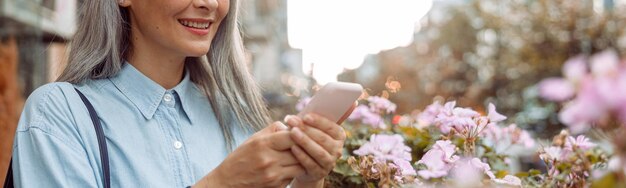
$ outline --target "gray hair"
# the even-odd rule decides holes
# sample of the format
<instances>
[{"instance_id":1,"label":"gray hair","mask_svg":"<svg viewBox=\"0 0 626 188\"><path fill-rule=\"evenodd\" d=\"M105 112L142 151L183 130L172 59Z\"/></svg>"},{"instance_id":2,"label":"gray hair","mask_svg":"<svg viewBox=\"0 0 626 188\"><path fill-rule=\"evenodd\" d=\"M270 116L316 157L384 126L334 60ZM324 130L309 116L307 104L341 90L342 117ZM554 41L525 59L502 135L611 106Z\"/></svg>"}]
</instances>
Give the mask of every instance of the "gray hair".
<instances>
[{"instance_id":1,"label":"gray hair","mask_svg":"<svg viewBox=\"0 0 626 188\"><path fill-rule=\"evenodd\" d=\"M232 124L237 123L243 131L257 131L262 129L270 122L268 110L263 100L258 86L252 77L245 62L245 57L241 34L237 23L238 11L238 0L230 0L229 12L221 23L213 40L209 51L205 57L187 57L185 63L192 82L196 84L207 97L215 113L226 141L227 148L232 150L234 143L233 128ZM118 5L116 0L93 0L84 1L79 13L78 28L70 45L68 64L57 80L73 83L79 83L89 79L98 79L111 77L119 72L124 61L132 49L130 42L130 22L128 10Z\"/></svg>"}]
</instances>

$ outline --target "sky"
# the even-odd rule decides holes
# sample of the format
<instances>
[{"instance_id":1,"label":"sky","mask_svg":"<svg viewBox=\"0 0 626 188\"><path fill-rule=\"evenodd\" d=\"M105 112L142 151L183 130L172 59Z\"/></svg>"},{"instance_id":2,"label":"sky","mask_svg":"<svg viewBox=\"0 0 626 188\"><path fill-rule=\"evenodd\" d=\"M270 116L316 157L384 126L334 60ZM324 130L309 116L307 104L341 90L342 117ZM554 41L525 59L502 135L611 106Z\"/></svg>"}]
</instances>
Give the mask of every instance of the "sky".
<instances>
[{"instance_id":1,"label":"sky","mask_svg":"<svg viewBox=\"0 0 626 188\"><path fill-rule=\"evenodd\" d=\"M303 72L309 74L311 67L311 63L314 63L313 77L321 84L336 81L336 76L344 70L358 68L367 54L375 54L379 51L407 45L411 42L419 20L425 15L432 5L432 0L316 0L312 1L306 0L288 0L288 39L291 47L302 49L303 53Z\"/></svg>"}]
</instances>

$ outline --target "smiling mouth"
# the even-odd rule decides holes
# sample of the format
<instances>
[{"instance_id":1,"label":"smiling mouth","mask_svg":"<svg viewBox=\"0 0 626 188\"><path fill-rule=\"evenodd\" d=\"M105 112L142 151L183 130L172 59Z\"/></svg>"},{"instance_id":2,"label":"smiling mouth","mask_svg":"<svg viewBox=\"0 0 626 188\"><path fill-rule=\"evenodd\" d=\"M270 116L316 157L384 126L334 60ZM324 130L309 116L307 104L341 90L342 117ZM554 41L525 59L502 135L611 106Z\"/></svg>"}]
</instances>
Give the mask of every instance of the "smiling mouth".
<instances>
[{"instance_id":1,"label":"smiling mouth","mask_svg":"<svg viewBox=\"0 0 626 188\"><path fill-rule=\"evenodd\" d=\"M186 20L178 20L183 26L196 29L208 29L211 24L209 23L211 22L201 22Z\"/></svg>"}]
</instances>

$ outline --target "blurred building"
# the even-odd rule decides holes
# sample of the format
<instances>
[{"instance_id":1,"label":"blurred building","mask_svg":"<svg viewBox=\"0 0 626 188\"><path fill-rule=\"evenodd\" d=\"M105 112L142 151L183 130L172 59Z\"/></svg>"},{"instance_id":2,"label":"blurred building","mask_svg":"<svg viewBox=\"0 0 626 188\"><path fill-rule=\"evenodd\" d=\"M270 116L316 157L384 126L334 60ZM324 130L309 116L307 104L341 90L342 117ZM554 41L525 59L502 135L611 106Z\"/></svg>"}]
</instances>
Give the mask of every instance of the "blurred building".
<instances>
[{"instance_id":1,"label":"blurred building","mask_svg":"<svg viewBox=\"0 0 626 188\"><path fill-rule=\"evenodd\" d=\"M51 81L56 65L62 64L66 43L71 37L75 30L77 0L0 0L0 177L5 177L6 170L10 156L15 129L23 104L23 99L38 87ZM0 178L0 184L5 179Z\"/></svg>"},{"instance_id":2,"label":"blurred building","mask_svg":"<svg viewBox=\"0 0 626 188\"><path fill-rule=\"evenodd\" d=\"M302 70L302 50L289 47L287 39L287 0L247 0L242 2L241 12L241 20L244 37L244 42L245 46L248 51L248 58L252 73L257 81L263 89L263 95L272 109L280 111L281 108L292 105L292 99L285 94L297 93L300 88L306 88L308 83ZM282 112L275 112L279 114Z\"/></svg>"},{"instance_id":3,"label":"blurred building","mask_svg":"<svg viewBox=\"0 0 626 188\"><path fill-rule=\"evenodd\" d=\"M0 0L0 36L17 39L19 66L19 82L23 89L24 96L28 96L33 90L39 86L51 81L57 72L55 68L63 60L66 42L70 40L76 28L76 14L77 0Z\"/></svg>"}]
</instances>

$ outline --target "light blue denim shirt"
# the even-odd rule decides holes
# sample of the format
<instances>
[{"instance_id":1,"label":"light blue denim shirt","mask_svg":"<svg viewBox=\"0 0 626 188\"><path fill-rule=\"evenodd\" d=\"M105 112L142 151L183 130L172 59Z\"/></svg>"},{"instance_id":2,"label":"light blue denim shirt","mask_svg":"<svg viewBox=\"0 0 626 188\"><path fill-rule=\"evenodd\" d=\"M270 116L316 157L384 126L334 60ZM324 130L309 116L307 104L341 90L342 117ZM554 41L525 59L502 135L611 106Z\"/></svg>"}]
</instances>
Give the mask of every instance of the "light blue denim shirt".
<instances>
[{"instance_id":1,"label":"light blue denim shirt","mask_svg":"<svg viewBox=\"0 0 626 188\"><path fill-rule=\"evenodd\" d=\"M111 187L184 187L192 185L221 163L229 152L225 145L225 140L207 97L191 82L188 73L175 88L167 90L151 80L129 64L125 64L117 76L106 79L89 80L82 84L74 85L67 83L51 83L38 88L28 99L18 125L13 151L13 166L16 187L102 187L103 181L97 137L87 109L74 89L76 87L90 100L98 114L106 137L110 161ZM253 132L232 128L237 146L250 136Z\"/></svg>"}]
</instances>

